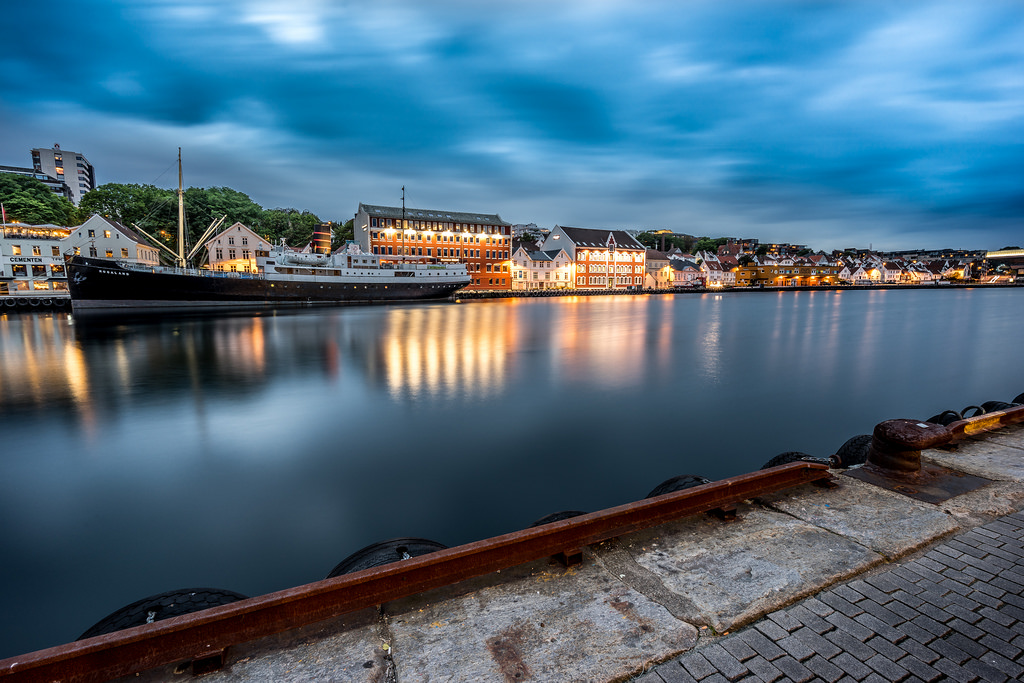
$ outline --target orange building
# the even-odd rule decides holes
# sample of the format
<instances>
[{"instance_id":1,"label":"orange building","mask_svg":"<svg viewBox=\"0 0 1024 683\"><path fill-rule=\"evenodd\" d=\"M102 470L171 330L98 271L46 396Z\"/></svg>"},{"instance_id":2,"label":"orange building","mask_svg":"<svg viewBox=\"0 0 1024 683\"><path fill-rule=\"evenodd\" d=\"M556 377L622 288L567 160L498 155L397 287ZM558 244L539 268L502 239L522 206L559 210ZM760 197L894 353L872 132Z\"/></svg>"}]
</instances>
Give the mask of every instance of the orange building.
<instances>
[{"instance_id":1,"label":"orange building","mask_svg":"<svg viewBox=\"0 0 1024 683\"><path fill-rule=\"evenodd\" d=\"M512 288L511 253L512 226L496 214L487 214L368 205L360 203L353 225L355 240L363 251L384 256L424 259L441 263L465 263L471 277L471 283L466 290L508 290Z\"/></svg>"}]
</instances>

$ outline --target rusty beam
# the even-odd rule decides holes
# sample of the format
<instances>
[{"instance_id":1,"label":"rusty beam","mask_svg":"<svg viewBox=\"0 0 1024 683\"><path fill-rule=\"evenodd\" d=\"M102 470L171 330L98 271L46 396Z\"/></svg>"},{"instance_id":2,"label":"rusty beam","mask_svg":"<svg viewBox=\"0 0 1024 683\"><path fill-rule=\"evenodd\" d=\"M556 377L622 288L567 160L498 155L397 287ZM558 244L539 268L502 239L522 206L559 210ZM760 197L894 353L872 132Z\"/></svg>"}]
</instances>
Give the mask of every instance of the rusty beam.
<instances>
[{"instance_id":1,"label":"rusty beam","mask_svg":"<svg viewBox=\"0 0 1024 683\"><path fill-rule=\"evenodd\" d=\"M169 664L208 658L235 644L250 641L510 567L555 555L578 556L584 546L695 514L718 509L733 509L744 500L802 484L831 478L827 466L815 463L795 462L540 526L285 590L0 661L0 676L5 682L53 680L80 682L101 681Z\"/></svg>"},{"instance_id":2,"label":"rusty beam","mask_svg":"<svg viewBox=\"0 0 1024 683\"><path fill-rule=\"evenodd\" d=\"M1024 405L1010 408L956 421L947 426L952 439L957 439L997 429L1007 425L1024 422Z\"/></svg>"}]
</instances>

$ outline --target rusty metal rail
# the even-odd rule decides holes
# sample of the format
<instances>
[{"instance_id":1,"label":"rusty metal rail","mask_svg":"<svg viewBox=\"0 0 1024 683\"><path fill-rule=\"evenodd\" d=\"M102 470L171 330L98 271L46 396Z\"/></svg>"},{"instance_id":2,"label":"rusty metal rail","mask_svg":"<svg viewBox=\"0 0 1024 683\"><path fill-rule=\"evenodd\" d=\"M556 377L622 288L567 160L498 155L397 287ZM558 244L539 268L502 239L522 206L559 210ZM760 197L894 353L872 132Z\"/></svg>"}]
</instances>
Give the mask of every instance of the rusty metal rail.
<instances>
[{"instance_id":1,"label":"rusty metal rail","mask_svg":"<svg viewBox=\"0 0 1024 683\"><path fill-rule=\"evenodd\" d=\"M952 422L947 427L953 440L992 430L1015 423L1024 422L1024 406L1018 406Z\"/></svg>"},{"instance_id":2,"label":"rusty metal rail","mask_svg":"<svg viewBox=\"0 0 1024 683\"><path fill-rule=\"evenodd\" d=\"M564 520L261 596L0 661L0 677L8 681L100 681L178 662L192 662L195 668L217 668L227 647L303 626L535 560L560 554L564 557L578 556L584 546L698 513L733 509L744 500L806 483L827 481L832 478L824 464L796 462Z\"/></svg>"}]
</instances>

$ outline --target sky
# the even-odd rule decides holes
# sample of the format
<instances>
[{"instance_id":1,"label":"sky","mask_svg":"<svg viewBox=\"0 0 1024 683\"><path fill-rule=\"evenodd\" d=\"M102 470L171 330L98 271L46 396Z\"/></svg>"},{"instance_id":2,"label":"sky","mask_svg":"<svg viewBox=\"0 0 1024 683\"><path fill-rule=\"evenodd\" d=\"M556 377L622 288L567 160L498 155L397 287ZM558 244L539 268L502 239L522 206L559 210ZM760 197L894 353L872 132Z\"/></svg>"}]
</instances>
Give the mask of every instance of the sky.
<instances>
[{"instance_id":1,"label":"sky","mask_svg":"<svg viewBox=\"0 0 1024 683\"><path fill-rule=\"evenodd\" d=\"M310 210L325 220L349 220L361 203L400 206L403 186L409 207L499 214L508 222L620 229L665 229L694 235L752 237L828 250L847 247L996 249L1024 243L1024 2L1015 1L901 2L558 0L478 1L184 0L6 2L0 63L0 165L31 166L30 149L54 145L82 154L95 166L97 181L176 187L176 156L181 147L186 187L231 187L265 207Z\"/></svg>"}]
</instances>

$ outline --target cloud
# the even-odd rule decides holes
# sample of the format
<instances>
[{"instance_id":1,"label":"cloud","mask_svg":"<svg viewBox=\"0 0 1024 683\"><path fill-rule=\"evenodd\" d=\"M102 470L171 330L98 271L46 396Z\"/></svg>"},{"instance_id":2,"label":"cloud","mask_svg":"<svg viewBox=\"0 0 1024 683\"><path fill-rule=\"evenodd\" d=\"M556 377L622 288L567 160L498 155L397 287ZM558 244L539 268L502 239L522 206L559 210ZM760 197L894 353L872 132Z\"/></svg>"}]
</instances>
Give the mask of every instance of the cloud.
<instances>
[{"instance_id":1,"label":"cloud","mask_svg":"<svg viewBox=\"0 0 1024 683\"><path fill-rule=\"evenodd\" d=\"M792 230L789 240L863 233L865 223L884 227L894 244L927 238L933 229L960 236L1001 234L1007 217L1020 216L1024 136L1024 9L1018 3L806 3L802 2L674 3L405 2L354 4L298 0L286 8L261 0L204 3L159 1L79 4L58 0L44 10L25 2L10 7L10 25L75 35L82 51L40 50L30 30L11 30L0 63L1 122L34 138L0 138L0 163L17 164L30 147L73 138L103 178L142 182L166 164L158 151L180 145L206 164L191 171L209 185L229 185L269 204L305 207L327 216L349 213L359 201L384 202L403 184L417 188L424 205L493 210L525 222L631 226L635 222L701 232L728 228L738 234Z\"/></svg>"}]
</instances>

